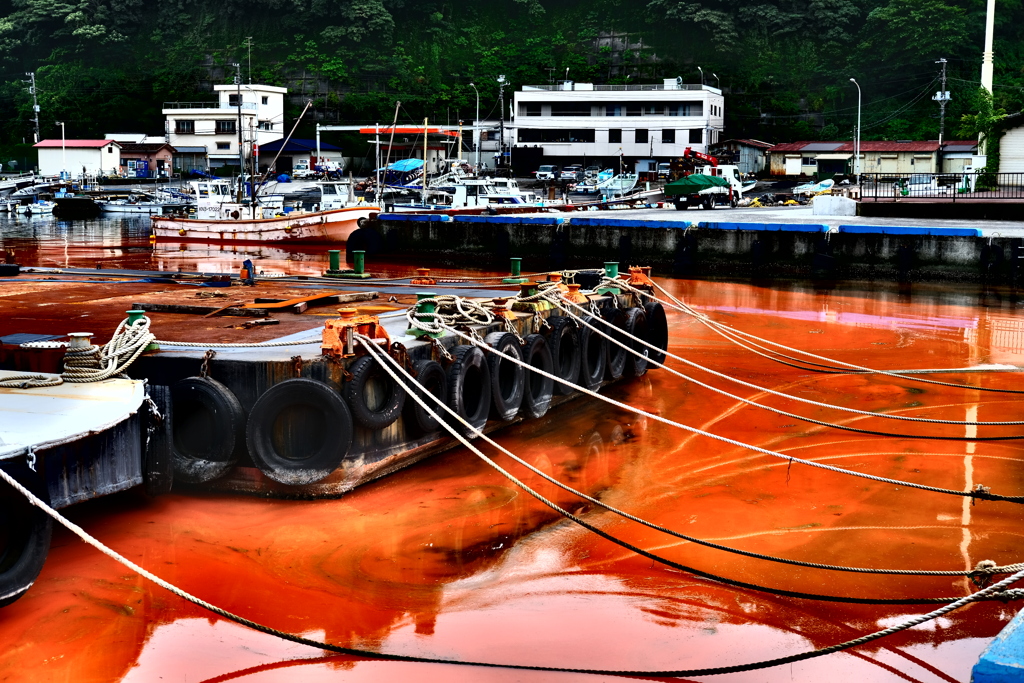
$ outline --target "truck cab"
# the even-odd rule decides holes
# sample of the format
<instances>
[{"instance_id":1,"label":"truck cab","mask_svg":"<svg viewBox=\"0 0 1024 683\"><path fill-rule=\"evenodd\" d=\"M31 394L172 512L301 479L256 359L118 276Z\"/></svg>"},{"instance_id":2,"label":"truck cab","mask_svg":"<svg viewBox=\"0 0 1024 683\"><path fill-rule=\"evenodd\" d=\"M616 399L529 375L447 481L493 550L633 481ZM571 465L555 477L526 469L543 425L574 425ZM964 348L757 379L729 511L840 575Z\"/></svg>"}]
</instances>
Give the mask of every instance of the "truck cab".
<instances>
[{"instance_id":1,"label":"truck cab","mask_svg":"<svg viewBox=\"0 0 1024 683\"><path fill-rule=\"evenodd\" d=\"M737 193L737 198L742 198L742 193L754 185L750 183L744 185L742 175L736 165L727 165L711 166L709 165L698 168L695 172L700 174L725 178L734 192Z\"/></svg>"}]
</instances>

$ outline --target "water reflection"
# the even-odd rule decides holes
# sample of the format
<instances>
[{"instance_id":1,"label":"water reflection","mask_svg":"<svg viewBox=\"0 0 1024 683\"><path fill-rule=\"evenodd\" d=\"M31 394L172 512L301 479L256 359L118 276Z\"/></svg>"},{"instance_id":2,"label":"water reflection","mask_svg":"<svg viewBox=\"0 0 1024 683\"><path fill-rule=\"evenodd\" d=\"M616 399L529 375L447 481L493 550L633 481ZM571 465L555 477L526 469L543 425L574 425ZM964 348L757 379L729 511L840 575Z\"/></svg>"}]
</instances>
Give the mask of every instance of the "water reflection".
<instances>
[{"instance_id":1,"label":"water reflection","mask_svg":"<svg viewBox=\"0 0 1024 683\"><path fill-rule=\"evenodd\" d=\"M135 561L208 601L279 629L346 646L404 654L542 665L622 669L685 668L739 663L804 651L868 632L928 607L820 603L732 588L657 565L568 522L461 448L381 479L337 500L297 501L177 494L151 500L133 491L69 509L72 519ZM595 401L579 398L534 421L505 429L497 437L507 448L561 481L650 521L702 538L784 557L862 566L956 569L984 560L1018 562L1021 513L1006 504L980 503L965 517L960 499L856 480L771 459L732 445L696 437ZM367 661L293 645L225 622L156 588L60 531L49 562L27 598L0 612L0 678L7 680L387 680L552 680L549 674ZM912 297L895 284L830 286L664 281L673 292L727 323L789 345L880 367L954 367L1019 358L1023 352L1018 315L1006 298L978 307L979 291L965 286L915 285ZM657 371L606 391L617 400L742 441L871 473L962 489L967 476L1010 494L1024 490L1018 442L972 443L853 436L764 413ZM958 420L1016 420L1018 400L946 387L919 387L891 377L809 375L736 349L686 316L670 315L673 350L704 365L810 398L865 409ZM230 271L243 255L286 273L326 267L325 251L149 245L144 217L90 223L19 220L2 224L4 245L17 249L26 263ZM717 677L713 681L966 680L977 654L1012 616L1014 606L995 603L955 613L933 627L914 629L847 654L761 672ZM497 453L494 459L551 500L624 540L707 572L782 589L879 598L954 596L965 592L961 579L833 574L728 555L634 525L554 487ZM1017 386L1012 374L955 377L1007 389ZM568 674L563 680L597 680Z\"/></svg>"}]
</instances>

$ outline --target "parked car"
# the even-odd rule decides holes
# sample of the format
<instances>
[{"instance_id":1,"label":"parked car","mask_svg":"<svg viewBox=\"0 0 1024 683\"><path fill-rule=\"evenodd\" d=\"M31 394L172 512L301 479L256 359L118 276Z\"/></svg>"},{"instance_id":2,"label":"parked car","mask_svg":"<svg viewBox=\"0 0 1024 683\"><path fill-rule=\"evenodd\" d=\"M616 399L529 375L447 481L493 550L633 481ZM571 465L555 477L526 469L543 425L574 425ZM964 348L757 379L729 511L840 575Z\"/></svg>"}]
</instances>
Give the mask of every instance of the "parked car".
<instances>
[{"instance_id":1,"label":"parked car","mask_svg":"<svg viewBox=\"0 0 1024 683\"><path fill-rule=\"evenodd\" d=\"M570 181L571 182L581 182L585 177L585 172L583 166L580 164L572 164L564 168L561 173L561 179Z\"/></svg>"},{"instance_id":2,"label":"parked car","mask_svg":"<svg viewBox=\"0 0 1024 683\"><path fill-rule=\"evenodd\" d=\"M932 196L949 194L953 191L951 187L944 185L940 185L938 176L930 174L912 174L908 177L902 178L894 183L894 187L898 193L903 196Z\"/></svg>"},{"instance_id":3,"label":"parked car","mask_svg":"<svg viewBox=\"0 0 1024 683\"><path fill-rule=\"evenodd\" d=\"M657 176L659 180L666 180L670 178L671 174L671 163L667 162L663 162L658 164Z\"/></svg>"},{"instance_id":4,"label":"parked car","mask_svg":"<svg viewBox=\"0 0 1024 683\"><path fill-rule=\"evenodd\" d=\"M560 168L556 165L542 165L534 174L537 180L557 180L560 176Z\"/></svg>"}]
</instances>

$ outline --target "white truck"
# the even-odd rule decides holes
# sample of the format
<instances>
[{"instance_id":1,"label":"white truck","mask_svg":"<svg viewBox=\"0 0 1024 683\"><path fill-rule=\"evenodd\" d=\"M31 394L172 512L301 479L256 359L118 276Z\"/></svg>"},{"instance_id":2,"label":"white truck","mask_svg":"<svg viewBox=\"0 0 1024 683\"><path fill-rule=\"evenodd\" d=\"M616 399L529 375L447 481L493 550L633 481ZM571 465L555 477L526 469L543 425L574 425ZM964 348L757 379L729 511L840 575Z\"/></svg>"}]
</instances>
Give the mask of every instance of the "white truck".
<instances>
[{"instance_id":1,"label":"white truck","mask_svg":"<svg viewBox=\"0 0 1024 683\"><path fill-rule=\"evenodd\" d=\"M737 166L731 165L716 166L709 165L696 168L695 172L665 186L665 193L673 202L678 211L694 206L712 210L718 206L728 206L735 207L745 191L751 189L755 183L744 184Z\"/></svg>"}]
</instances>

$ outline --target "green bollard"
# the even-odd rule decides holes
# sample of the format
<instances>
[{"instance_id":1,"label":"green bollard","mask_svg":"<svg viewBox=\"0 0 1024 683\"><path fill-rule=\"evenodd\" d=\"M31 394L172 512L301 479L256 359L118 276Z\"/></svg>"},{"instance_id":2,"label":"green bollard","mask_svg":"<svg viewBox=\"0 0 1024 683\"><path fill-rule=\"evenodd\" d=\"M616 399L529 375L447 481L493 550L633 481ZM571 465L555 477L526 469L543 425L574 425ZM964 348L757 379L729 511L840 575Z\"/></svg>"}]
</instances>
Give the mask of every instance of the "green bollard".
<instances>
[{"instance_id":1,"label":"green bollard","mask_svg":"<svg viewBox=\"0 0 1024 683\"><path fill-rule=\"evenodd\" d=\"M619 262L605 262L604 266L606 278L614 279L618 279L619 273ZM617 287L613 286L606 286L598 288L597 293L603 295L610 294L615 295L619 294L621 290Z\"/></svg>"},{"instance_id":2,"label":"green bollard","mask_svg":"<svg viewBox=\"0 0 1024 683\"><path fill-rule=\"evenodd\" d=\"M522 259L518 257L512 257L510 267L510 276L501 280L505 284L520 284L528 281L528 279L521 276L521 263Z\"/></svg>"},{"instance_id":3,"label":"green bollard","mask_svg":"<svg viewBox=\"0 0 1024 683\"><path fill-rule=\"evenodd\" d=\"M145 316L145 311L133 309L126 311L127 317L127 321L129 326L133 325L136 321L143 319ZM160 349L159 345L155 342L151 342L146 347L145 351L154 351Z\"/></svg>"},{"instance_id":4,"label":"green bollard","mask_svg":"<svg viewBox=\"0 0 1024 683\"><path fill-rule=\"evenodd\" d=\"M340 250L329 250L329 269L324 273L324 277L344 279L365 279L373 276L365 271L365 251L359 250L354 250L351 252L355 267L352 269L340 269Z\"/></svg>"},{"instance_id":5,"label":"green bollard","mask_svg":"<svg viewBox=\"0 0 1024 683\"><path fill-rule=\"evenodd\" d=\"M434 302L423 302L423 300L435 297L435 293L431 292L416 292L417 300L416 313L433 313L437 310ZM410 327L407 333L411 336L419 338L434 338L441 337L443 333L434 333L425 331L415 327Z\"/></svg>"}]
</instances>

